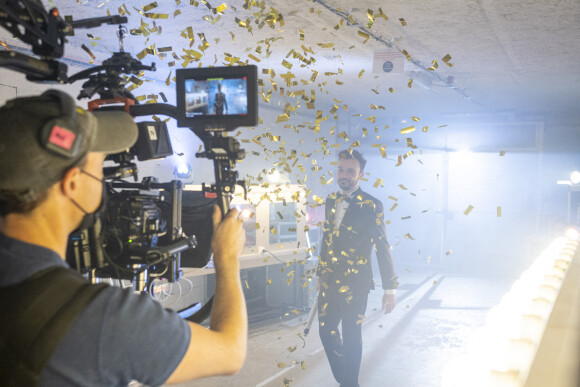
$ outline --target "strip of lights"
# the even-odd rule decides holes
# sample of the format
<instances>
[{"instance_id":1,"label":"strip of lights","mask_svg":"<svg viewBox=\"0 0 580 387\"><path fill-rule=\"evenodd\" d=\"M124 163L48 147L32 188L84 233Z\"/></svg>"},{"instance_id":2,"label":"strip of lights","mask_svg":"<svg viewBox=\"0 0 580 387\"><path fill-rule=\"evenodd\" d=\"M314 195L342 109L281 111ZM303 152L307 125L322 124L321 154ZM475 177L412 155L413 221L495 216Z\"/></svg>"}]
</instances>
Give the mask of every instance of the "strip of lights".
<instances>
[{"instance_id":1,"label":"strip of lights","mask_svg":"<svg viewBox=\"0 0 580 387\"><path fill-rule=\"evenodd\" d=\"M502 299L499 304L490 310L485 326L477 331L467 349L467 354L448 363L443 371L442 380L442 387L463 387L467 386L490 387L507 387L524 386L549 318L565 277L578 245L578 233L574 236L561 237L554 240L512 286L510 290Z\"/></svg>"}]
</instances>

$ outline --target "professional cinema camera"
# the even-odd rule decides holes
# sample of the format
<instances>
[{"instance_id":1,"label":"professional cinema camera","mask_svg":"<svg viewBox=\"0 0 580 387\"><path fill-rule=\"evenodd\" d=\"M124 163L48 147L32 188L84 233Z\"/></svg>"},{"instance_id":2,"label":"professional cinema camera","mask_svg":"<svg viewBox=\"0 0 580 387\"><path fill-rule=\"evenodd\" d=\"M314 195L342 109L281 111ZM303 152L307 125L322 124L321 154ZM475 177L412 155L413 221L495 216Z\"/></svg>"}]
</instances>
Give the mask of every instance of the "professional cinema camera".
<instances>
[{"instance_id":1,"label":"professional cinema camera","mask_svg":"<svg viewBox=\"0 0 580 387\"><path fill-rule=\"evenodd\" d=\"M184 195L182 181L159 182L153 175L139 179L135 157L141 162L171 156L173 152L166 123L162 121L138 122L139 136L135 145L127 152L109 156L106 161L103 204L97 213L95 225L89 229L75 231L70 238L67 260L73 267L94 281L104 278L132 281L135 291L148 292L150 282L161 277L173 283L181 278L182 253L186 256L188 266L204 267L212 256L210 249L212 204L216 202L224 214L228 211L230 198L236 185L245 186L234 169L236 162L244 158L245 154L237 140L223 134L240 126L257 125L257 67L247 66L182 69L176 71L177 106L157 103L139 104L127 88L127 75L136 75L145 70L155 70L155 65L144 65L122 49L125 29L120 26L118 34L121 44L121 50L100 64L68 77L66 64L61 61L67 36L72 35L75 29L96 27L105 24L122 24L128 22L126 17L112 16L74 21L69 17L62 19L56 7L47 12L38 0L0 0L0 25L24 42L31 45L33 55L0 50L0 65L25 74L28 81L70 83L85 79L79 98L92 98L96 93L100 97L88 103L89 110L123 110L134 117L163 115L176 119L178 127L188 127L202 140L205 149L195 156L214 160L215 184L203 185L202 192L187 193L187 220L183 217ZM210 301L193 320L201 321L208 316ZM227 90L229 103L225 102L223 89Z\"/></svg>"}]
</instances>

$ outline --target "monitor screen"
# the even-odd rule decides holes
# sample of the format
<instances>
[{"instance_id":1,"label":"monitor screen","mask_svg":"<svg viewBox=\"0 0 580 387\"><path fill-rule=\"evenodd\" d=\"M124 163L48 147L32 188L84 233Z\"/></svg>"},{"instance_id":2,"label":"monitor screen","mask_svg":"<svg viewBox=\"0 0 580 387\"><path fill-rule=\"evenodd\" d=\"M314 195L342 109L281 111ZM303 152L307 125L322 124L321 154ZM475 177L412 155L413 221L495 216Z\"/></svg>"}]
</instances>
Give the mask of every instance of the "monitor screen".
<instances>
[{"instance_id":1,"label":"monitor screen","mask_svg":"<svg viewBox=\"0 0 580 387\"><path fill-rule=\"evenodd\" d=\"M197 125L207 130L232 130L239 126L254 126L257 122L257 68L253 66L241 66L237 67L218 67L198 69L186 69L177 71L177 106L179 111L178 126L186 126L193 127Z\"/></svg>"}]
</instances>

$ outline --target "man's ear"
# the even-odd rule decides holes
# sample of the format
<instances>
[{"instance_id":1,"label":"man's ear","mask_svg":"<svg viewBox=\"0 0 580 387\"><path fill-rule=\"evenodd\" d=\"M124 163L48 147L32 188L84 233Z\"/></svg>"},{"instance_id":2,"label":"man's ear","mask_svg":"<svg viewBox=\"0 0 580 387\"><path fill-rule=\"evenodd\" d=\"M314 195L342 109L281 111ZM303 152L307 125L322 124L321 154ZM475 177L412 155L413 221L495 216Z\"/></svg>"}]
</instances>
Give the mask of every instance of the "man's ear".
<instances>
[{"instance_id":1,"label":"man's ear","mask_svg":"<svg viewBox=\"0 0 580 387\"><path fill-rule=\"evenodd\" d=\"M60 182L60 187L61 191L65 196L70 197L74 197L78 189L79 179L81 173L79 167L72 167L67 170Z\"/></svg>"}]
</instances>

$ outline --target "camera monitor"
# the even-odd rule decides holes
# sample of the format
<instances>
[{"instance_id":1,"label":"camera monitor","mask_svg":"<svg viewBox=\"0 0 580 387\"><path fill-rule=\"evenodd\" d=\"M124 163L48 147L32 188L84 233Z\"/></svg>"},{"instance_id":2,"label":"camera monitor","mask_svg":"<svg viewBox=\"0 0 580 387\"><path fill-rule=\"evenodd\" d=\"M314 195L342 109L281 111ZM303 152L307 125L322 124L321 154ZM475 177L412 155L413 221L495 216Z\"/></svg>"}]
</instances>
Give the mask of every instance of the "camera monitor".
<instances>
[{"instance_id":1,"label":"camera monitor","mask_svg":"<svg viewBox=\"0 0 580 387\"><path fill-rule=\"evenodd\" d=\"M176 71L176 84L178 117L177 121L178 127L189 127L202 128L208 131L214 131L221 130L230 131L240 126L253 126L257 124L257 67L253 65L246 66L202 68L192 69L180 69Z\"/></svg>"}]
</instances>

